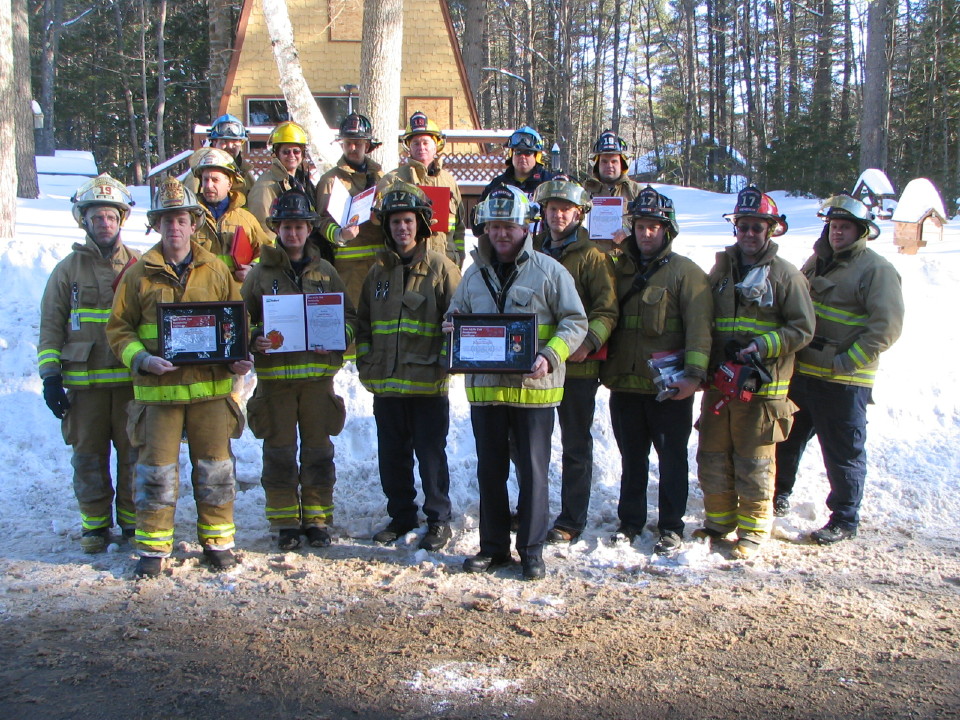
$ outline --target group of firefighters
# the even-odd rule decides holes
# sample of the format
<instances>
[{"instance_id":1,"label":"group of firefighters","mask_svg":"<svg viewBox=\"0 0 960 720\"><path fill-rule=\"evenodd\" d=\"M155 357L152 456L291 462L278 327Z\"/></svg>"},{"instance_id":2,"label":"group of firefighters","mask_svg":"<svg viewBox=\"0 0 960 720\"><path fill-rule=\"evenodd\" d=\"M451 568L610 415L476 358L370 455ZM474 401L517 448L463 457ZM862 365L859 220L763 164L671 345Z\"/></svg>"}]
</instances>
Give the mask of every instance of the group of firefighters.
<instances>
[{"instance_id":1,"label":"group of firefighters","mask_svg":"<svg viewBox=\"0 0 960 720\"><path fill-rule=\"evenodd\" d=\"M449 423L447 342L457 314L535 314L538 352L526 373L471 372L464 378L475 438L480 502L480 551L464 561L465 572L481 572L513 564L512 531L524 580L544 577L543 545L575 542L586 528L593 471L592 427L598 386L609 387L611 424L622 458L618 527L610 542L632 543L646 528L650 446L660 462L656 554L673 555L683 546L688 489L687 445L694 423L694 393L703 389L697 461L706 518L691 537L726 549L734 559L754 558L771 531L774 516L787 515L801 453L814 434L819 438L830 484L828 523L810 538L823 546L856 536L865 477L866 414L879 357L900 335L904 310L899 275L866 244L880 233L867 206L846 193L822 205L823 233L801 271L779 257L775 239L788 229L772 198L751 185L739 193L730 221L735 237L708 274L671 247L680 230L671 198L629 179L627 144L608 130L594 144L590 177L582 184L544 167L542 137L526 125L507 140L506 171L487 186L471 220L478 241L465 272L465 208L455 180L443 166L444 135L434 121L417 111L400 138L410 157L389 174L368 156L379 144L367 117L353 112L340 124L341 159L314 184L307 165L305 130L292 121L279 124L269 138L273 165L256 180L242 155L248 133L239 119L226 114L212 123L209 145L194 153L186 183L168 177L158 187L146 217L161 239L141 257L121 242L120 231L134 204L127 188L105 174L87 182L73 196L73 215L87 236L53 271L43 295L38 358L44 397L70 443L84 552L103 552L115 522L140 554L135 576L157 577L172 551L181 441L189 445L199 544L212 570L234 567L235 460L230 444L247 423L263 444L265 512L281 550L331 545L336 473L332 440L343 428L347 412L332 383L346 356L355 358L360 381L373 395L380 477L390 520L372 539L391 544L428 523L418 547L439 551L453 535L446 446ZM252 360L176 365L159 354L158 304L243 301L250 320ZM264 296L342 292L346 348L277 353L264 324ZM337 182L352 196L377 188L372 221L340 225L327 210ZM583 222L597 197L623 198L624 224L607 241L593 242ZM559 418L562 444L561 513L550 523L548 477L554 417ZM238 378L254 370L258 381L244 413L238 402ZM520 488L516 512L512 514L507 486L511 462ZM425 191L446 187L450 208L435 208ZM418 464L424 501L418 508L414 458ZM110 445L116 454L116 484L111 480Z\"/></svg>"}]
</instances>

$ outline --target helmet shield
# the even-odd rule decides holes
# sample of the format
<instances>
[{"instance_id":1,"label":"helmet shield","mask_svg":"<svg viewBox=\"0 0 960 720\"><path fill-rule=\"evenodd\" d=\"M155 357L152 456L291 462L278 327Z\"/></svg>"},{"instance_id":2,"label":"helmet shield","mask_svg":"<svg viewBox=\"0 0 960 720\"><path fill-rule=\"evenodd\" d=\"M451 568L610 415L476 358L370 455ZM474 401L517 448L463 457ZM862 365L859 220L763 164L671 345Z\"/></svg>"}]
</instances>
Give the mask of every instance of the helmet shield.
<instances>
[{"instance_id":1,"label":"helmet shield","mask_svg":"<svg viewBox=\"0 0 960 720\"><path fill-rule=\"evenodd\" d=\"M114 207L120 215L121 226L130 215L131 208L135 203L127 187L107 174L103 173L81 185L70 199L73 204L72 213L75 220L81 228L86 229L84 214L88 208L95 206L102 205Z\"/></svg>"},{"instance_id":2,"label":"helmet shield","mask_svg":"<svg viewBox=\"0 0 960 720\"><path fill-rule=\"evenodd\" d=\"M383 192L376 205L374 210L382 226L382 232L387 240L392 240L389 229L389 219L392 214L399 212L414 212L418 218L418 226L417 239L429 237L432 233L431 224L433 214L430 201L422 190L417 186L398 180L389 185Z\"/></svg>"},{"instance_id":3,"label":"helmet shield","mask_svg":"<svg viewBox=\"0 0 960 720\"><path fill-rule=\"evenodd\" d=\"M339 141L347 139L358 139L367 140L370 145L370 151L382 145L373 135L371 120L365 116L355 112L348 115L340 124L339 133L336 139Z\"/></svg>"},{"instance_id":4,"label":"helmet shield","mask_svg":"<svg viewBox=\"0 0 960 720\"><path fill-rule=\"evenodd\" d=\"M508 222L518 225L525 226L533 220L534 214L529 200L523 192L512 186L503 186L493 191L487 198L475 207L474 224L481 224L496 221Z\"/></svg>"},{"instance_id":5,"label":"helmet shield","mask_svg":"<svg viewBox=\"0 0 960 720\"><path fill-rule=\"evenodd\" d=\"M722 216L734 225L740 217L750 217L764 220L773 226L771 237L777 237L786 233L788 229L786 215L778 213L778 209L774 200L768 195L759 191L756 186L750 185L739 193L734 211Z\"/></svg>"},{"instance_id":6,"label":"helmet shield","mask_svg":"<svg viewBox=\"0 0 960 720\"><path fill-rule=\"evenodd\" d=\"M409 149L410 140L418 135L429 135L434 138L437 144L437 153L442 152L446 140L437 123L429 119L426 114L421 111L417 111L410 117L404 133L401 137L402 144Z\"/></svg>"},{"instance_id":7,"label":"helmet shield","mask_svg":"<svg viewBox=\"0 0 960 720\"><path fill-rule=\"evenodd\" d=\"M861 226L863 232L861 237L866 236L868 240L872 240L879 236L880 230L874 221L874 215L863 202L845 193L841 193L826 200L818 212L818 216L827 222L833 219L843 219L851 221Z\"/></svg>"},{"instance_id":8,"label":"helmet shield","mask_svg":"<svg viewBox=\"0 0 960 720\"><path fill-rule=\"evenodd\" d=\"M151 201L151 208L147 215L150 226L156 228L160 217L163 213L177 211L187 211L199 222L203 217L204 212L198 202L195 194L174 177L167 176L160 184Z\"/></svg>"},{"instance_id":9,"label":"helmet shield","mask_svg":"<svg viewBox=\"0 0 960 720\"><path fill-rule=\"evenodd\" d=\"M550 200L564 200L580 207L585 214L592 209L592 202L588 194L583 187L564 176L559 176L538 186L534 195L534 201L542 206Z\"/></svg>"},{"instance_id":10,"label":"helmet shield","mask_svg":"<svg viewBox=\"0 0 960 720\"><path fill-rule=\"evenodd\" d=\"M673 201L668 197L657 192L652 186L648 185L640 193L628 206L628 212L634 221L643 218L655 219L668 227L669 236L671 240L679 233L679 227L676 220L676 215Z\"/></svg>"}]
</instances>

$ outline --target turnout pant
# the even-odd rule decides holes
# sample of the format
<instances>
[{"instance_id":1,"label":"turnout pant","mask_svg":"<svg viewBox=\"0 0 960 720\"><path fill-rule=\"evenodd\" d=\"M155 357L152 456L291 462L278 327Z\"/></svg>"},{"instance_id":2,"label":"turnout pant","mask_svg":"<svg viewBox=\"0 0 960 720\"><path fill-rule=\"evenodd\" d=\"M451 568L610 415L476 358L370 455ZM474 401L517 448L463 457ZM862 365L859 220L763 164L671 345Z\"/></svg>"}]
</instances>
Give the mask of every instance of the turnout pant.
<instances>
[{"instance_id":1,"label":"turnout pant","mask_svg":"<svg viewBox=\"0 0 960 720\"><path fill-rule=\"evenodd\" d=\"M831 489L826 503L831 512L831 522L850 528L857 528L859 521L859 509L863 496L866 472L866 408L872 401L872 388L841 384L797 374L792 377L789 396L799 406L788 438L777 446L776 494L790 495L793 490L801 456L809 440L816 434L820 444Z\"/></svg>"},{"instance_id":2,"label":"turnout pant","mask_svg":"<svg viewBox=\"0 0 960 720\"><path fill-rule=\"evenodd\" d=\"M238 436L242 426L242 415L231 398L218 398L190 404L172 405L148 405L134 402L131 406L129 429L132 442L139 450L135 481L136 541L141 556L168 557L173 548L175 511L179 490L179 455L181 439L185 431L192 467L191 477L197 512L197 531L199 542L205 549L220 550L233 548L235 530L233 511L235 495L235 476L229 438Z\"/></svg>"},{"instance_id":3,"label":"turnout pant","mask_svg":"<svg viewBox=\"0 0 960 720\"><path fill-rule=\"evenodd\" d=\"M446 395L430 397L374 397L373 406L377 426L379 473L382 487L387 500L387 512L391 519L398 524L413 527L419 525L414 472L414 454L417 460L424 496L423 511L429 524L450 522L452 513L449 491L450 480L446 452L446 446L449 424L449 401Z\"/></svg>"},{"instance_id":4,"label":"turnout pant","mask_svg":"<svg viewBox=\"0 0 960 720\"><path fill-rule=\"evenodd\" d=\"M343 401L334 392L332 378L286 381L261 381L248 404L249 423L255 436L263 440L263 467L261 480L265 493L266 515L272 529L294 529L326 526L332 523L334 506L333 493L336 477L333 445L329 436L339 434L345 423L345 409ZM299 430L299 468L297 460Z\"/></svg>"},{"instance_id":5,"label":"turnout pant","mask_svg":"<svg viewBox=\"0 0 960 720\"><path fill-rule=\"evenodd\" d=\"M137 453L131 445L127 432L128 405L133 399L132 385L107 388L69 389L68 394L71 407L62 422L62 431L65 442L72 447L73 484L80 511L83 531L113 528L115 512L117 524L124 530L135 528L136 522L133 489L133 479ZM116 454L116 491L113 485L110 466L111 443Z\"/></svg>"},{"instance_id":6,"label":"turnout pant","mask_svg":"<svg viewBox=\"0 0 960 720\"><path fill-rule=\"evenodd\" d=\"M678 401L668 399L657 403L655 395L613 391L610 396L610 411L612 428L621 454L621 487L618 511L619 522L640 531L644 528L647 517L647 491L649 472L649 458L651 443L656 450L659 466L659 515L658 528L660 532L671 531L683 536L684 518L688 496L689 472L687 447L692 428L693 397Z\"/></svg>"},{"instance_id":7,"label":"turnout pant","mask_svg":"<svg viewBox=\"0 0 960 720\"><path fill-rule=\"evenodd\" d=\"M595 407L595 399L599 381L595 378L569 378L565 380L563 398L557 410L562 442L561 511L554 524L558 527L580 534L586 525L593 473L593 444L592 429Z\"/></svg>"},{"instance_id":8,"label":"turnout pant","mask_svg":"<svg viewBox=\"0 0 960 720\"><path fill-rule=\"evenodd\" d=\"M480 552L493 556L504 556L510 553L510 512L507 485L510 461L509 438L513 435L518 451L514 459L519 487L518 509L519 519L516 546L521 558L541 556L549 523L548 471L555 412L553 407L520 407L505 405L471 405L471 419L476 441L478 482L480 494Z\"/></svg>"},{"instance_id":9,"label":"turnout pant","mask_svg":"<svg viewBox=\"0 0 960 720\"><path fill-rule=\"evenodd\" d=\"M720 399L720 392L713 390L704 393L699 431L700 437L697 459L706 516L705 527L725 534L737 529L740 538L760 543L769 536L773 517L772 501L774 485L775 447L789 432L795 406L788 398L768 399L755 396L749 403L733 399L716 414L711 409Z\"/></svg>"}]
</instances>

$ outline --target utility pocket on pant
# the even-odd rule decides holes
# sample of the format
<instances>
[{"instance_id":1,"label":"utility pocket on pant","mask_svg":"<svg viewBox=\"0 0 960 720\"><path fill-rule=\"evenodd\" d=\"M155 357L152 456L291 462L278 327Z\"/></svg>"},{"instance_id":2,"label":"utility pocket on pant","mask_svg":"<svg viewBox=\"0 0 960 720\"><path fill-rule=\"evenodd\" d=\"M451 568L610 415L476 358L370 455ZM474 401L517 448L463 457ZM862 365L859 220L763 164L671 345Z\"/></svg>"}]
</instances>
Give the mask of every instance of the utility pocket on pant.
<instances>
[{"instance_id":1,"label":"utility pocket on pant","mask_svg":"<svg viewBox=\"0 0 960 720\"><path fill-rule=\"evenodd\" d=\"M330 401L327 416L327 434L331 436L338 436L344 427L346 418L345 402L343 398L332 392L328 396Z\"/></svg>"},{"instance_id":2,"label":"utility pocket on pant","mask_svg":"<svg viewBox=\"0 0 960 720\"><path fill-rule=\"evenodd\" d=\"M76 411L72 412L67 412L61 421L61 432L65 444L72 446L76 445L78 438L76 423L73 418L75 417ZM72 390L67 390L66 394L72 408L76 406L76 392Z\"/></svg>"},{"instance_id":3,"label":"utility pocket on pant","mask_svg":"<svg viewBox=\"0 0 960 720\"><path fill-rule=\"evenodd\" d=\"M763 420L764 424L762 439L767 443L779 443L787 438L793 425L793 415L799 408L793 401L787 398L763 402Z\"/></svg>"},{"instance_id":4,"label":"utility pocket on pant","mask_svg":"<svg viewBox=\"0 0 960 720\"><path fill-rule=\"evenodd\" d=\"M226 401L229 411L235 422L229 437L233 439L237 439L241 437L245 424L244 414L236 400L231 396L227 396Z\"/></svg>"},{"instance_id":5,"label":"utility pocket on pant","mask_svg":"<svg viewBox=\"0 0 960 720\"><path fill-rule=\"evenodd\" d=\"M138 448L143 446L146 442L145 421L145 417L146 405L135 401L129 401L127 408L127 433L132 447Z\"/></svg>"},{"instance_id":6,"label":"utility pocket on pant","mask_svg":"<svg viewBox=\"0 0 960 720\"><path fill-rule=\"evenodd\" d=\"M270 436L272 427L269 404L265 397L262 394L256 393L247 401L247 422L254 436L259 439L264 439Z\"/></svg>"}]
</instances>

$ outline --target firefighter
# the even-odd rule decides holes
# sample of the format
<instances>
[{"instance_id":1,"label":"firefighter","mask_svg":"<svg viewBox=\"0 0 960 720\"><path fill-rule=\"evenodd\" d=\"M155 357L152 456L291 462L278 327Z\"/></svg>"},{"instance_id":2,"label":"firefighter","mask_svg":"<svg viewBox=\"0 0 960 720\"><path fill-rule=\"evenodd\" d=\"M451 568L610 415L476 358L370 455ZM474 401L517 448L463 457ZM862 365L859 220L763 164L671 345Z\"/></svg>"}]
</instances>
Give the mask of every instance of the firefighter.
<instances>
[{"instance_id":1,"label":"firefighter","mask_svg":"<svg viewBox=\"0 0 960 720\"><path fill-rule=\"evenodd\" d=\"M603 239L596 241L603 251L615 256L622 254L621 244L633 232L626 214L626 208L639 194L641 186L627 176L630 160L627 143L612 130L607 130L600 135L594 144L591 156L591 175L584 183L584 188L592 198L601 197L623 197L625 215L623 228L616 231L610 240Z\"/></svg>"},{"instance_id":2,"label":"firefighter","mask_svg":"<svg viewBox=\"0 0 960 720\"><path fill-rule=\"evenodd\" d=\"M74 218L86 234L85 244L75 243L71 252L54 269L42 294L38 362L45 403L61 422L64 441L72 447L73 484L80 511L82 530L80 545L85 554L105 551L114 522L114 510L124 538L132 538L136 524L131 475L137 458L126 434L127 404L134 398L129 371L118 362L107 344L104 324L109 314L118 277L140 256L121 241L121 231L134 203L127 188L105 173L83 184L72 197ZM115 450L117 483L114 491L110 469L111 442Z\"/></svg>"},{"instance_id":3,"label":"firefighter","mask_svg":"<svg viewBox=\"0 0 960 720\"><path fill-rule=\"evenodd\" d=\"M481 194L481 202L495 189L505 185L512 185L523 191L531 199L535 191L541 184L553 178L554 174L547 169L543 162L544 143L540 134L531 126L523 126L514 131L505 144L507 170L489 182ZM474 233L478 236L484 232L483 226L474 224Z\"/></svg>"},{"instance_id":4,"label":"firefighter","mask_svg":"<svg viewBox=\"0 0 960 720\"><path fill-rule=\"evenodd\" d=\"M546 574L542 551L549 525L548 478L554 411L563 398L566 359L584 343L589 325L572 276L553 258L535 251L527 226L532 217L529 200L518 188L507 186L495 190L477 208L477 220L488 224L472 254L473 264L468 268L450 306L449 313L535 313L540 333L536 358L530 372L523 374L487 373L467 374L466 386L477 450L477 472L480 495L480 551L464 561L465 572L482 572L511 564L510 536L511 522L507 487L510 459L510 437L516 440L515 462L519 487L519 526L516 539L524 580L539 580ZM453 332L453 322L443 321L444 332Z\"/></svg>"},{"instance_id":5,"label":"firefighter","mask_svg":"<svg viewBox=\"0 0 960 720\"><path fill-rule=\"evenodd\" d=\"M697 459L706 517L704 526L693 535L704 541L718 540L737 529L738 537L732 557L745 560L755 556L771 532L776 444L788 436L796 405L786 397L796 353L810 341L814 326L814 313L805 279L794 266L777 256L778 245L771 239L787 232L786 217L779 214L774 200L751 185L739 193L735 210L723 217L734 225L736 243L719 252L709 278L714 304L713 340L710 369L716 371L724 361L741 378L744 364L759 361L769 378L747 402L739 396L721 403L723 374L704 394L699 428L700 436Z\"/></svg>"},{"instance_id":6,"label":"firefighter","mask_svg":"<svg viewBox=\"0 0 960 720\"><path fill-rule=\"evenodd\" d=\"M250 263L238 264L232 254L235 237L241 230L251 245L253 259L259 257L261 249L268 241L255 217L247 210L243 208L244 196L237 188L242 184L242 178L228 152L214 148L202 148L194 153L192 175L197 179L201 189L199 199L204 214L193 239L201 246L216 255L231 270L236 281L241 284L251 267Z\"/></svg>"},{"instance_id":7,"label":"firefighter","mask_svg":"<svg viewBox=\"0 0 960 720\"><path fill-rule=\"evenodd\" d=\"M374 137L371 122L366 116L352 112L341 123L338 137L343 153L336 166L323 175L318 182L316 206L319 212L318 229L333 247L336 267L347 288L347 293L356 306L359 302L360 290L368 271L375 261L377 252L383 245L381 234L375 224L369 221L360 225L348 225L341 227L327 212L333 182L342 182L352 198L375 185L384 175L381 165L372 159L368 154L383 144Z\"/></svg>"},{"instance_id":8,"label":"firefighter","mask_svg":"<svg viewBox=\"0 0 960 720\"><path fill-rule=\"evenodd\" d=\"M426 197L418 187L399 181L388 186L377 209L383 235L383 246L363 285L360 302L357 347L357 364L361 382L374 395L373 406L377 429L379 472L391 522L372 537L378 543L394 542L419 526L413 461L416 454L424 497L423 510L429 528L419 542L419 548L437 552L451 539L451 509L446 443L449 426L448 376L441 322L461 278L459 268L446 256L429 248L431 208Z\"/></svg>"},{"instance_id":9,"label":"firefighter","mask_svg":"<svg viewBox=\"0 0 960 720\"><path fill-rule=\"evenodd\" d=\"M246 197L254 185L255 179L252 166L243 158L242 153L244 147L248 141L248 133L241 120L231 114L226 114L214 119L208 132L208 146L227 152L233 160L242 181L235 185L235 189ZM192 173L184 182L185 186L196 194L200 193L200 185L197 178Z\"/></svg>"},{"instance_id":10,"label":"firefighter","mask_svg":"<svg viewBox=\"0 0 960 720\"><path fill-rule=\"evenodd\" d=\"M562 444L561 511L547 537L548 542L557 543L571 542L580 536L586 524L593 470L593 439L591 431L594 418L596 392L599 386L600 360L589 356L602 348L616 324L619 312L616 298L613 263L589 238L589 234L582 224L591 202L584 189L564 176L558 176L537 187L534 200L540 206L546 229L534 238L534 247L561 263L571 275L588 320L588 330L583 342L567 357L563 396L557 408Z\"/></svg>"},{"instance_id":11,"label":"firefighter","mask_svg":"<svg viewBox=\"0 0 960 720\"><path fill-rule=\"evenodd\" d=\"M712 304L707 277L695 262L672 251L672 244L679 231L673 201L648 185L629 206L633 230L616 265L617 292L621 318L611 337L607 360L602 366L601 380L610 390L610 420L621 456L621 485L618 513L620 525L612 540L632 542L646 524L650 444L657 450L659 469L659 536L653 551L663 556L675 553L682 546L689 477L687 445L692 430L694 395L705 378L710 356ZM655 369L649 364L655 353L660 358L674 358Z\"/></svg>"},{"instance_id":12,"label":"firefighter","mask_svg":"<svg viewBox=\"0 0 960 720\"><path fill-rule=\"evenodd\" d=\"M176 366L158 354L158 304L174 302L223 302L240 300L239 288L224 263L190 239L204 215L194 194L173 178L165 178L154 195L147 220L160 235L160 241L123 275L107 325L107 338L113 352L132 371L135 401L130 405L128 429L132 445L139 449L135 478L136 538L140 558L135 570L136 577L158 576L173 548L175 508L179 489L179 454L181 437L186 436L192 468L192 481L197 509L197 533L204 555L212 570L226 570L235 566L233 510L236 480L229 439L239 437L243 426L242 412L231 396L234 376L247 374L253 365L246 359L229 364L195 364Z\"/></svg>"},{"instance_id":13,"label":"firefighter","mask_svg":"<svg viewBox=\"0 0 960 720\"><path fill-rule=\"evenodd\" d=\"M801 271L808 279L816 313L816 326L813 341L798 353L796 372L791 382L790 397L799 407L789 437L777 447L777 472L774 510L780 517L787 514L801 454L813 434L819 438L830 487L826 503L832 514L824 527L811 533L811 539L824 546L856 536L866 473L866 407L872 403L872 390L880 355L900 337L904 313L901 280L893 265L866 246L880 234L872 214L862 202L844 193L830 198L818 212L826 227Z\"/></svg>"},{"instance_id":14,"label":"firefighter","mask_svg":"<svg viewBox=\"0 0 960 720\"><path fill-rule=\"evenodd\" d=\"M398 179L413 185L431 187L444 187L450 189L449 223L447 228L432 227L433 232L428 240L428 248L444 254L459 266L463 264L465 228L463 214L463 202L459 188L453 175L442 167L443 161L441 154L445 146L446 140L437 123L430 119L422 112L418 111L411 115L401 140L409 155L406 163L384 177L379 184L379 194L394 181Z\"/></svg>"},{"instance_id":15,"label":"firefighter","mask_svg":"<svg viewBox=\"0 0 960 720\"><path fill-rule=\"evenodd\" d=\"M318 349L286 353L268 353L274 345L263 326L263 296L315 293L344 293L345 344L352 342L356 326L356 314L345 287L333 265L320 257L319 251L308 239L318 218L308 197L299 190L288 190L279 197L268 223L277 235L277 247L264 246L261 261L251 270L241 290L251 321L252 339L258 383L247 407L249 424L255 436L263 441L263 469L261 479L266 498L266 515L272 529L277 531L279 548L286 551L301 547L301 533L314 548L331 545L330 527L333 519L333 491L336 478L332 437L341 432L346 418L344 401L334 393L333 378L343 363L343 351ZM297 433L300 439L299 468L297 462Z\"/></svg>"},{"instance_id":16,"label":"firefighter","mask_svg":"<svg viewBox=\"0 0 960 720\"><path fill-rule=\"evenodd\" d=\"M273 203L285 190L298 189L307 195L313 204L316 194L316 188L311 180L306 151L309 137L303 127L293 121L286 121L277 125L268 137L268 145L274 156L270 167L258 177L247 198L247 209L256 217L270 242L275 239L275 234L270 228L266 220L271 215ZM326 248L318 246L326 254Z\"/></svg>"}]
</instances>

